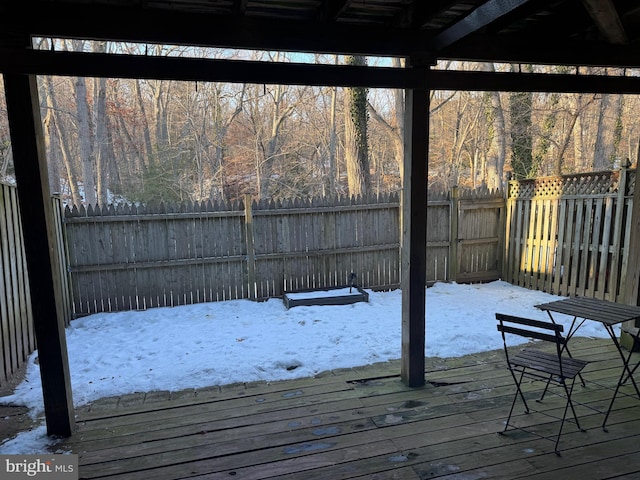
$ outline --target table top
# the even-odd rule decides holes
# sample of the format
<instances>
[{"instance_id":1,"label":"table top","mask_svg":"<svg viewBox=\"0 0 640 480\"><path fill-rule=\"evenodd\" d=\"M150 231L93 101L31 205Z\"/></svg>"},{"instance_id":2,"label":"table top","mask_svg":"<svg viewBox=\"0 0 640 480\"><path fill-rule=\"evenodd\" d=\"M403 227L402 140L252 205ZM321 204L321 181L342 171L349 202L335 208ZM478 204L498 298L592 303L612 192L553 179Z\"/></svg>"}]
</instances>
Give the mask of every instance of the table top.
<instances>
[{"instance_id":1,"label":"table top","mask_svg":"<svg viewBox=\"0 0 640 480\"><path fill-rule=\"evenodd\" d=\"M634 306L592 298L582 297L572 297L534 306L541 310L562 313L577 317L598 321L607 325L615 325L627 321L640 319L640 306Z\"/></svg>"}]
</instances>

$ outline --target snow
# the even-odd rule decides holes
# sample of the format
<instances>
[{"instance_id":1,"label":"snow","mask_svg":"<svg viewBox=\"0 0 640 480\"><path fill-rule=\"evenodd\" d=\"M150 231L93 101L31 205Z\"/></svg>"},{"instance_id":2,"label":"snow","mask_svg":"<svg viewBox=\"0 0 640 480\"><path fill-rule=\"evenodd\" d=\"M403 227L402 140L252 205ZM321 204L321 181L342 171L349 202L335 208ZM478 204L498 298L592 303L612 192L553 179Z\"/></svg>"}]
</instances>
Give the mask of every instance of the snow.
<instances>
[{"instance_id":1,"label":"snow","mask_svg":"<svg viewBox=\"0 0 640 480\"><path fill-rule=\"evenodd\" d=\"M72 321L66 332L74 405L81 406L103 397L155 390L173 391L239 382L283 380L311 376L327 370L352 367L401 358L401 291L377 292L367 290L369 301L346 305L285 307L281 299L271 299L265 302L238 300L127 312L95 314ZM426 338L425 357L453 357L502 348L502 340L496 329L495 312L548 320L547 313L536 309L535 305L557 300L562 297L514 286L502 280L484 284L437 283L426 291ZM55 450L55 440L47 436L44 424L42 391L36 350L29 358L25 377L10 396L0 397L0 404L25 405L36 422L37 428L19 434L15 438L0 440L0 454L39 454ZM597 322L586 322L578 331L577 336L608 337L607 331ZM555 320L568 326L572 318L554 314Z\"/></svg>"}]
</instances>

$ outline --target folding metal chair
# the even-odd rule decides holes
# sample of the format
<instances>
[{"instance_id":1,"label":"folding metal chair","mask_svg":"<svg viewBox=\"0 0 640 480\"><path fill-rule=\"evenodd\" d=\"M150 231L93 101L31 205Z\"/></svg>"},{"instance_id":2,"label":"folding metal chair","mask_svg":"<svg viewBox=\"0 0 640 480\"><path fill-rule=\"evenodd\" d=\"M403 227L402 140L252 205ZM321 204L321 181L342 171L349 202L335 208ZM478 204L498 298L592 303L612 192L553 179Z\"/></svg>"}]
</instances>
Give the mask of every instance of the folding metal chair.
<instances>
[{"instance_id":1,"label":"folding metal chair","mask_svg":"<svg viewBox=\"0 0 640 480\"><path fill-rule=\"evenodd\" d=\"M541 402L551 384L562 386L562 391L557 394L566 398L564 410L559 429L555 439L555 454L560 455L558 447L561 433L570 407L576 426L582 431L586 431L580 427L571 396L576 377L589 362L568 356L565 349L567 340L562 334L563 326L552 322L536 320L498 313L495 314L498 321L497 329L501 332L507 364L516 385L516 390L504 430L497 433L504 434L510 427L530 433L542 438L552 439L510 423L518 397L522 400L526 413L530 413L530 409L522 389L522 383L524 379L538 380L546 383L542 395L537 401ZM532 348L525 348L514 354L509 347L509 334L551 343L555 345L555 352L547 352Z\"/></svg>"}]
</instances>

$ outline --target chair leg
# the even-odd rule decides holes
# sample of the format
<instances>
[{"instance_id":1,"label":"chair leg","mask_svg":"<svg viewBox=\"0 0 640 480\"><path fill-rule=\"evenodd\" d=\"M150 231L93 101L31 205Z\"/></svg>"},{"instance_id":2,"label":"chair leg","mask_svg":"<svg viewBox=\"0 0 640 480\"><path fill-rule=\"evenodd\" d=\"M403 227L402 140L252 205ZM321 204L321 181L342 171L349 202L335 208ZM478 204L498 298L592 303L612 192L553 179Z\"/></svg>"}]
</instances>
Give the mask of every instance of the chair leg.
<instances>
[{"instance_id":1,"label":"chair leg","mask_svg":"<svg viewBox=\"0 0 640 480\"><path fill-rule=\"evenodd\" d=\"M525 409L525 413L530 413L529 407L522 391L520 385L524 376L525 371L521 371L518 379L514 371L510 369L513 378L516 385L516 392L514 395L508 416L505 424L505 428L500 432L497 433L502 433L506 432L510 424L510 420L512 416L518 397L520 397L524 405Z\"/></svg>"},{"instance_id":2,"label":"chair leg","mask_svg":"<svg viewBox=\"0 0 640 480\"><path fill-rule=\"evenodd\" d=\"M554 451L556 455L561 456L559 445L560 439L567 416L570 409L578 429L583 432L585 431L580 425L578 417L573 403L571 397L575 382L575 378L568 385L566 381L561 382L565 393L566 399L563 415L560 421L561 422L555 440ZM507 431L510 425L510 420L512 416L518 397L520 397L525 407L525 413L531 413L521 388L521 383L525 372L521 370L519 378L513 370L511 370L512 375L516 384L516 392L514 395L512 403L505 426L504 430L497 433L502 434ZM549 387L550 381L547 381L544 391L540 399L541 400Z\"/></svg>"},{"instance_id":3,"label":"chair leg","mask_svg":"<svg viewBox=\"0 0 640 480\"><path fill-rule=\"evenodd\" d=\"M541 395L536 401L538 402L542 402L545 396L550 384L552 379L551 375L550 375L547 381L544 389Z\"/></svg>"},{"instance_id":4,"label":"chair leg","mask_svg":"<svg viewBox=\"0 0 640 480\"><path fill-rule=\"evenodd\" d=\"M574 378L574 380L569 388L565 385L564 384L565 389L565 393L566 391L568 395L568 402L567 402L571 409L576 425L580 431L585 432L586 430L581 427L579 421L577 414L576 414L573 402L571 398L572 393L575 380Z\"/></svg>"},{"instance_id":5,"label":"chair leg","mask_svg":"<svg viewBox=\"0 0 640 480\"><path fill-rule=\"evenodd\" d=\"M560 452L558 448L560 438L567 415L569 408L571 409L576 425L580 431L585 432L585 430L580 426L579 422L571 397L575 381L575 377L569 386L563 381L562 383L565 393L567 399L563 415L557 436L555 444L555 451L556 455L561 456Z\"/></svg>"},{"instance_id":6,"label":"chair leg","mask_svg":"<svg viewBox=\"0 0 640 480\"><path fill-rule=\"evenodd\" d=\"M521 389L521 385L525 372L524 368L520 373L520 377L518 379L516 376L514 371L511 371L513 377L515 382L517 391L517 395L519 395L524 405L525 409L525 413L530 413L530 408L529 410L528 404Z\"/></svg>"}]
</instances>

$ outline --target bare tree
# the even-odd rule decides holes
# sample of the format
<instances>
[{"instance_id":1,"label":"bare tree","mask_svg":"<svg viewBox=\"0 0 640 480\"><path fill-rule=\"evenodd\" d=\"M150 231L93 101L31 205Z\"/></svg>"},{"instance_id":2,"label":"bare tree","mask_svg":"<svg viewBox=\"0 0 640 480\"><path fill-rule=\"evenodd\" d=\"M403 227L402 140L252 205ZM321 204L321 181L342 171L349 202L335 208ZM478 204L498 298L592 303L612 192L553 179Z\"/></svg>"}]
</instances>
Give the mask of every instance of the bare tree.
<instances>
[{"instance_id":1,"label":"bare tree","mask_svg":"<svg viewBox=\"0 0 640 480\"><path fill-rule=\"evenodd\" d=\"M554 175L562 175L566 157L570 148L572 138L574 142L574 164L580 164L582 156L583 133L580 125L582 112L594 101L596 95L589 97L584 94L576 94L573 96L574 104L574 108L567 107L566 110L563 128L564 133L559 139L555 157L552 160L552 171Z\"/></svg>"},{"instance_id":2,"label":"bare tree","mask_svg":"<svg viewBox=\"0 0 640 480\"><path fill-rule=\"evenodd\" d=\"M502 188L504 180L507 146L506 141L507 137L506 133L504 113L501 97L499 92L489 92L491 108L491 120L489 128L491 129L490 141L490 145L487 157L487 163L486 182L488 187L492 189Z\"/></svg>"},{"instance_id":3,"label":"bare tree","mask_svg":"<svg viewBox=\"0 0 640 480\"><path fill-rule=\"evenodd\" d=\"M371 117L386 134L392 143L394 148L395 156L399 174L400 186L404 176L404 116L405 112L404 95L404 91L400 89L395 89L390 92L393 98L392 117L388 122L369 101L368 106ZM394 57L392 60L392 66L396 68L404 68L404 60Z\"/></svg>"},{"instance_id":4,"label":"bare tree","mask_svg":"<svg viewBox=\"0 0 640 480\"><path fill-rule=\"evenodd\" d=\"M146 152L146 157L147 161L145 165L143 162L143 167L148 167L152 165L153 161L153 148L151 138L150 130L145 107L145 103L142 96L141 87L141 81L137 78L134 85L135 89L135 95L139 111L139 116L142 129L142 135L144 139L144 144Z\"/></svg>"},{"instance_id":5,"label":"bare tree","mask_svg":"<svg viewBox=\"0 0 640 480\"><path fill-rule=\"evenodd\" d=\"M516 178L521 179L534 177L537 173L536 169L533 163L532 148L532 134L531 130L532 122L532 108L533 96L531 92L512 92L509 97L511 144L511 165ZM512 65L512 71L519 71L520 65ZM528 65L524 67L529 73L533 68Z\"/></svg>"},{"instance_id":6,"label":"bare tree","mask_svg":"<svg viewBox=\"0 0 640 480\"><path fill-rule=\"evenodd\" d=\"M336 194L338 190L337 186L338 177L337 168L337 104L338 88L334 86L331 90L330 115L329 138L329 190L331 194Z\"/></svg>"},{"instance_id":7,"label":"bare tree","mask_svg":"<svg viewBox=\"0 0 640 480\"><path fill-rule=\"evenodd\" d=\"M75 77L74 86L76 105L76 112L78 132L79 154L82 167L82 177L84 200L88 205L96 205L97 201L95 182L95 164L93 156L92 146L93 128L91 122L90 108L88 102L88 95L86 81L85 77ZM81 40L72 40L73 51L79 52L84 50L85 41Z\"/></svg>"},{"instance_id":8,"label":"bare tree","mask_svg":"<svg viewBox=\"0 0 640 480\"><path fill-rule=\"evenodd\" d=\"M215 150L212 162L212 173L215 179L211 184L210 197L225 200L227 199L225 188L225 153L227 150L226 138L230 127L236 118L242 113L246 91L246 84L242 84L240 90L236 95L232 95L235 99L235 108L230 110L222 93L222 86L218 86L215 97L215 104L212 114L212 118L214 129L214 146Z\"/></svg>"},{"instance_id":9,"label":"bare tree","mask_svg":"<svg viewBox=\"0 0 640 480\"><path fill-rule=\"evenodd\" d=\"M105 205L108 203L109 179L109 166L113 161L113 154L109 138L108 123L107 100L107 80L102 77L94 80L94 113L95 133L94 152L96 176L96 186L97 196L100 204ZM93 43L95 53L106 53L106 42L102 41L97 41Z\"/></svg>"},{"instance_id":10,"label":"bare tree","mask_svg":"<svg viewBox=\"0 0 640 480\"><path fill-rule=\"evenodd\" d=\"M62 123L59 118L59 113L60 109L57 105L55 90L53 86L53 82L51 77L46 77L47 91L48 93L46 99L48 109L54 114L49 123L51 135L57 135L58 141L49 141L50 146L58 144L60 147L60 151L66 173L67 181L71 195L71 199L74 205L80 205L83 200L79 187L79 178L73 157L71 142L67 129Z\"/></svg>"}]
</instances>

